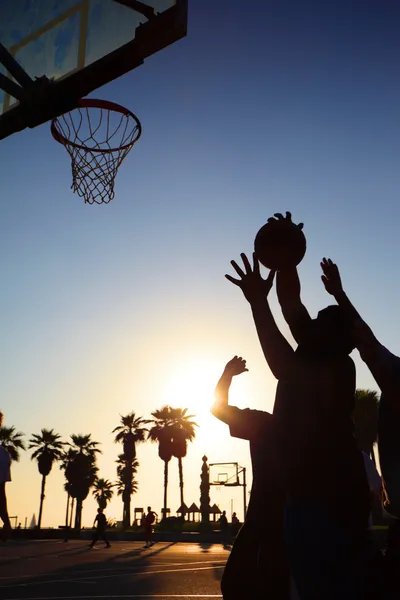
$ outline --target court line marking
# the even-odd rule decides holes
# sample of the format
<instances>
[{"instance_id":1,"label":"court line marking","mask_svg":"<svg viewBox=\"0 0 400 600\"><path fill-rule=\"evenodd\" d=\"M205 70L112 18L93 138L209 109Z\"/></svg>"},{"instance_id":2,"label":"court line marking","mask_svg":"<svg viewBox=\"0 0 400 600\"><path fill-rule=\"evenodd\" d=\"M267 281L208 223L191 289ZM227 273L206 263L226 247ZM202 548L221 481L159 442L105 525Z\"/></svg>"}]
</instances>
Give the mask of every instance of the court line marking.
<instances>
[{"instance_id":1,"label":"court line marking","mask_svg":"<svg viewBox=\"0 0 400 600\"><path fill-rule=\"evenodd\" d=\"M25 598L23 600L97 600L126 599L155 598L159 598L163 599L168 598L222 598L222 594L202 594L198 595L188 594L166 594L150 595L138 594L136 595L113 595L101 596L97 595L89 596L88 595L82 596L68 596L64 597L56 596L57 597L52 596ZM3 600L20 600L20 598L7 598Z\"/></svg>"},{"instance_id":2,"label":"court line marking","mask_svg":"<svg viewBox=\"0 0 400 600\"><path fill-rule=\"evenodd\" d=\"M120 572L126 571L130 573L143 568L143 565L139 566L131 566L89 569L82 569L69 572L72 575L82 575L99 572L103 573L108 571L113 572L118 572L118 574L124 574ZM226 564L226 560L212 560L208 561L196 561L176 563L162 563L149 565L145 565L151 569L162 567L170 567L194 565L208 565L206 564L216 565L216 563ZM0 576L0 580L12 579L31 578L33 574L26 574L28 575ZM55 575L55 573L43 573L36 577L50 577ZM5 586L0 585L0 588Z\"/></svg>"},{"instance_id":3,"label":"court line marking","mask_svg":"<svg viewBox=\"0 0 400 600\"><path fill-rule=\"evenodd\" d=\"M67 579L43 581L38 581L20 584L1 585L0 588L8 588L27 587L31 586L40 585L60 583L71 583L72 580L74 583L82 583L88 580L92 580L93 576L91 577L87 577L76 579L74 578L73 580ZM176 572L197 571L225 568L225 564L220 566L215 566L205 567L186 569L173 569L157 571L145 571L137 573L132 573L132 575L150 575L167 573ZM115 574L113 575L108 575L100 577L96 577L96 584L100 580L108 578L120 577L120 574ZM180 596L185 598L185 595ZM173 595L169 597L174 597ZM159 597L163 597L162 595Z\"/></svg>"}]
</instances>

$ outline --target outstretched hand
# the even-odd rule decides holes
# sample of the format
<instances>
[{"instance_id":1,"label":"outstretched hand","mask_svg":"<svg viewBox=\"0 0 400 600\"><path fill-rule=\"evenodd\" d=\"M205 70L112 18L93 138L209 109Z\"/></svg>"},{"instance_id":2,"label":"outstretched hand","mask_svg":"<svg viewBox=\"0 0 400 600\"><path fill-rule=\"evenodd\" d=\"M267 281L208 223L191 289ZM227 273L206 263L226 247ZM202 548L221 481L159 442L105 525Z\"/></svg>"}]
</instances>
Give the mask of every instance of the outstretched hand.
<instances>
[{"instance_id":1,"label":"outstretched hand","mask_svg":"<svg viewBox=\"0 0 400 600\"><path fill-rule=\"evenodd\" d=\"M246 367L246 360L241 357L235 356L226 364L224 371L225 374L233 377L234 376L239 375L244 372L247 372L248 370Z\"/></svg>"},{"instance_id":2,"label":"outstretched hand","mask_svg":"<svg viewBox=\"0 0 400 600\"><path fill-rule=\"evenodd\" d=\"M321 279L324 285L327 292L332 295L335 296L343 291L339 270L336 264L330 259L323 258L320 264L323 272Z\"/></svg>"},{"instance_id":3,"label":"outstretched hand","mask_svg":"<svg viewBox=\"0 0 400 600\"><path fill-rule=\"evenodd\" d=\"M285 218L281 213L275 213L273 218L272 216L268 219L268 223L274 223L281 226L290 226L294 225L300 229L303 229L304 224L302 223L297 224L297 225L292 222L292 216L290 212L286 210L285 216L286 214Z\"/></svg>"},{"instance_id":4,"label":"outstretched hand","mask_svg":"<svg viewBox=\"0 0 400 600\"><path fill-rule=\"evenodd\" d=\"M250 303L259 299L267 297L272 287L275 275L275 271L270 271L267 279L263 279L260 273L259 263L254 252L253 255L253 266L252 268L247 257L243 252L241 255L245 271L233 260L230 263L241 279L237 279L227 274L225 276L229 281L240 288L246 298Z\"/></svg>"}]
</instances>

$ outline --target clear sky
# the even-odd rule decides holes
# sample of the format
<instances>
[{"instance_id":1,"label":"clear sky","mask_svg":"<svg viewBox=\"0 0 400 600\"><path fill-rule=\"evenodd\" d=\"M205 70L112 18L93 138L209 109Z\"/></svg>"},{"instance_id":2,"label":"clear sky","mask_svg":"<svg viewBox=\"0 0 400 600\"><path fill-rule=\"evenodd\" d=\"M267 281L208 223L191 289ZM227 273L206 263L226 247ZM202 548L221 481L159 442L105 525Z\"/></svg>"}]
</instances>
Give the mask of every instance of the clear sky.
<instances>
[{"instance_id":1,"label":"clear sky","mask_svg":"<svg viewBox=\"0 0 400 600\"><path fill-rule=\"evenodd\" d=\"M398 312L400 289L398 281L400 161L399 9L394 2L340 0L333 2L191 0L188 37L146 61L145 65L93 94L126 105L141 118L144 135L119 170L115 198L109 205L89 206L71 192L69 156L52 140L48 124L1 141L1 169L0 270L2 286L0 309L1 347L1 406L7 421L28 436L44 427L56 429L66 441L71 433L90 433L102 446L99 475L115 481L115 460L119 451L111 434L121 415L132 411L143 418L166 403L189 408L202 426L184 461L185 501L198 503L202 454L212 462L235 461L250 468L247 442L230 439L227 428L209 414L214 385L226 361L238 353L247 359L249 371L233 383L232 398L239 406L272 410L276 383L262 357L248 305L238 289L223 278L241 251L251 253L256 232L274 212L290 210L295 221L303 221L309 247L300 268L304 301L312 314L331 302L320 281L319 259L327 255L339 264L348 294L377 335L394 353L400 353ZM13 481L9 486L9 511L22 521L39 510L40 477L27 452L13 468ZM139 445L139 491L131 507L151 505L160 514L163 494L163 466L154 444ZM63 522L66 498L61 474L56 466L49 477L42 525L57 526ZM231 502L242 517L241 489L213 490L211 500L230 512ZM176 459L170 463L169 505L173 513L179 505ZM358 387L377 387L355 352ZM92 497L84 503L83 523L90 526L96 506ZM119 498L112 501L106 514L121 520L123 504ZM287 333L273 294L272 306L283 331Z\"/></svg>"}]
</instances>

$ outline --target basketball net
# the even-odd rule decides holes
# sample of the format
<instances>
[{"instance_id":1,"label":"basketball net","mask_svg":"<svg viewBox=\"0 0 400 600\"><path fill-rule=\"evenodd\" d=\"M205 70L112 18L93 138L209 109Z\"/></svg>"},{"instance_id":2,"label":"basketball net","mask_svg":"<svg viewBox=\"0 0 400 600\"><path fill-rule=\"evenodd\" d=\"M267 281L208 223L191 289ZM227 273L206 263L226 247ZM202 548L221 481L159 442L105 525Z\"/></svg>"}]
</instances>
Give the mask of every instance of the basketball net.
<instances>
[{"instance_id":1,"label":"basketball net","mask_svg":"<svg viewBox=\"0 0 400 600\"><path fill-rule=\"evenodd\" d=\"M133 146L139 140L142 130L140 122L136 116L125 108L117 104L102 100L82 99L77 108L54 119L51 125L51 131L55 140L64 145L71 158L72 176L72 183L71 187L79 196L84 198L85 203L94 204L108 203L115 197L114 187L116 175L121 164Z\"/></svg>"}]
</instances>

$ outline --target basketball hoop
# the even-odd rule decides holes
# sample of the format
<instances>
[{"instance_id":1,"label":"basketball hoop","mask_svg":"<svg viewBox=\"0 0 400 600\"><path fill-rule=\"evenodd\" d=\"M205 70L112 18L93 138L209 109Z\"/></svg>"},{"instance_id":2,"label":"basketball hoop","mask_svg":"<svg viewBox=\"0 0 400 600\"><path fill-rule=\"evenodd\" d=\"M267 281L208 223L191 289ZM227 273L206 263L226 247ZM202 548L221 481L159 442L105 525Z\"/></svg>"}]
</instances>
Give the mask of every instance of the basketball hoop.
<instances>
[{"instance_id":1,"label":"basketball hoop","mask_svg":"<svg viewBox=\"0 0 400 600\"><path fill-rule=\"evenodd\" d=\"M71 156L72 176L72 189L89 204L95 203L100 204L110 202L114 197L114 183L119 168L123 160L140 137L142 130L141 124L137 117L127 109L117 104L105 100L87 99L81 99L77 108L54 119L51 124L51 132L55 140L63 145Z\"/></svg>"}]
</instances>

